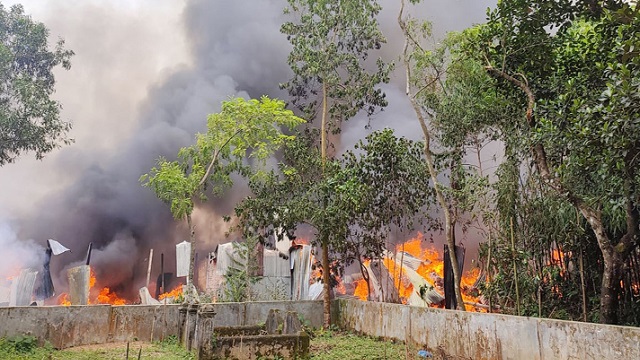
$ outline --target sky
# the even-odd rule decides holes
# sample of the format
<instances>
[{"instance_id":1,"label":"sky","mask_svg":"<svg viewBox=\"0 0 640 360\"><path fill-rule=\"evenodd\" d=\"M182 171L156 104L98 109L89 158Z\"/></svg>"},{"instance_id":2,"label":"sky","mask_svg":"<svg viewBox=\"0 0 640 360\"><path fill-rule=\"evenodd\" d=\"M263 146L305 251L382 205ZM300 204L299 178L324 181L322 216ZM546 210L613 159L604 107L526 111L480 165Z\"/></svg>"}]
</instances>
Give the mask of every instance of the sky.
<instances>
[{"instance_id":1,"label":"sky","mask_svg":"<svg viewBox=\"0 0 640 360\"><path fill-rule=\"evenodd\" d=\"M206 114L218 111L221 102L231 96L258 97L262 95L286 98L286 94L277 87L291 75L286 63L290 45L279 31L285 0L128 0L0 0L6 6L21 2L27 14L49 27L51 44L60 36L75 53L70 71L56 70L56 92L54 96L63 106L61 117L74 123L70 135L76 143L53 151L42 160L35 160L33 154L24 154L16 162L0 167L0 246L20 248L21 257L31 247L37 253L47 238L54 238L76 251L59 261L66 266L80 260L88 242L93 242L104 264L122 264L114 281L140 279L138 268L127 264L146 253L149 247L168 249L185 236L184 227L172 221L168 207L155 198L151 191L140 186L138 178L149 170L157 157L174 155L181 146L189 145L195 133L205 129ZM390 102L389 107L373 119L371 129L365 130L369 119L358 117L346 123L340 145L347 149L372 131L389 126L399 135L419 140L420 130L403 92L400 73L384 89ZM484 20L486 8L494 2L486 0L434 0L412 10L414 16L434 21L436 33L460 29ZM194 216L200 241L209 246L221 242L226 226L221 220L246 193L235 187L225 196L198 210ZM395 60L403 45L395 22L399 1L385 0L380 18L382 30L389 39L382 53L389 60Z\"/></svg>"}]
</instances>

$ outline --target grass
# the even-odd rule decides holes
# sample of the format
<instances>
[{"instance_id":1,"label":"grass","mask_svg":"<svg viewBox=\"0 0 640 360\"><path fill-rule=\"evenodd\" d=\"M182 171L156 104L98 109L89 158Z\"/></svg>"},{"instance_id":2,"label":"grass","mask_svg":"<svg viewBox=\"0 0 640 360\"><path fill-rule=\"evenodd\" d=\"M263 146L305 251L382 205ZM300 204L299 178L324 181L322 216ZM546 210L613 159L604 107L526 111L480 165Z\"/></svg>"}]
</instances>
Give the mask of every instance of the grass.
<instances>
[{"instance_id":1,"label":"grass","mask_svg":"<svg viewBox=\"0 0 640 360\"><path fill-rule=\"evenodd\" d=\"M418 349L406 346L402 343L390 341L384 341L337 330L318 330L313 335L310 351L311 359L334 360L356 360L360 359L375 360L416 360L421 358L417 356ZM27 336L12 339L0 339L0 359L17 360L119 360L126 358L126 343L90 345L62 350L55 350L49 344L42 347L36 347L35 338ZM168 360L195 360L195 354L188 352L179 345L175 337L170 337L163 341L150 344L139 342L130 343L129 354L129 359L136 359L141 348L141 359Z\"/></svg>"},{"instance_id":2,"label":"grass","mask_svg":"<svg viewBox=\"0 0 640 360\"><path fill-rule=\"evenodd\" d=\"M414 347L405 345L404 343L387 340L381 340L365 336L361 336L346 332L333 330L318 330L311 342L310 348L311 359L334 360L356 360L360 359L373 360L412 360L423 359L417 356L418 349Z\"/></svg>"},{"instance_id":3,"label":"grass","mask_svg":"<svg viewBox=\"0 0 640 360\"><path fill-rule=\"evenodd\" d=\"M121 360L126 358L127 350L127 343L104 344L84 346L60 350L53 349L50 344L40 347L35 346L35 340L27 336L23 336L17 339L0 339L0 359L9 360ZM135 342L129 343L129 359L137 359L139 351L141 355L140 359L185 360L195 360L195 355L187 351L179 345L175 337L169 337L165 341L152 343Z\"/></svg>"}]
</instances>

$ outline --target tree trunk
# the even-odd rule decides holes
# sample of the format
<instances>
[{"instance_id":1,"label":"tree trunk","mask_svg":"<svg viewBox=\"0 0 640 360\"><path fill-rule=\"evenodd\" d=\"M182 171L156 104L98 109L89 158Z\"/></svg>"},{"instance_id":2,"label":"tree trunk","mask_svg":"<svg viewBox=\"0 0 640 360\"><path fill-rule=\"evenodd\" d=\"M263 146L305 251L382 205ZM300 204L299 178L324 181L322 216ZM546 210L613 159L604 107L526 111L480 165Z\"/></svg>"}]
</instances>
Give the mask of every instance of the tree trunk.
<instances>
[{"instance_id":1,"label":"tree trunk","mask_svg":"<svg viewBox=\"0 0 640 360\"><path fill-rule=\"evenodd\" d=\"M612 256L605 256L604 267L600 297L600 317L599 322L607 324L618 324L618 319L617 312L618 306L619 286L621 279L621 265L619 260L619 256L614 255Z\"/></svg>"},{"instance_id":2,"label":"tree trunk","mask_svg":"<svg viewBox=\"0 0 640 360\"><path fill-rule=\"evenodd\" d=\"M321 242L322 250L323 282L323 326L325 329L329 328L331 321L331 298L330 294L331 288L330 284L329 253L329 248L327 239L323 237ZM324 82L322 85L322 91L323 95L322 102L321 133L321 148L322 170L323 176L324 174L325 164L327 155L326 154L326 132L328 110L327 109L327 87Z\"/></svg>"},{"instance_id":3,"label":"tree trunk","mask_svg":"<svg viewBox=\"0 0 640 360\"><path fill-rule=\"evenodd\" d=\"M190 260L189 271L187 279L187 288L185 292L184 291L186 303L191 303L195 302L195 294L193 294L192 290L195 291L195 284L193 284L194 277L195 263L196 246L195 233L195 229L192 221L191 214L186 214L187 222L189 230L189 237L191 246L190 251Z\"/></svg>"},{"instance_id":4,"label":"tree trunk","mask_svg":"<svg viewBox=\"0 0 640 360\"><path fill-rule=\"evenodd\" d=\"M322 256L323 278L323 326L326 330L331 324L331 308L330 310L331 301L330 270L329 265L330 267L328 245L326 241L322 241Z\"/></svg>"},{"instance_id":5,"label":"tree trunk","mask_svg":"<svg viewBox=\"0 0 640 360\"><path fill-rule=\"evenodd\" d=\"M437 200L443 212L444 216L446 240L449 247L450 260L452 265L454 278L454 290L456 295L457 305L459 310L465 310L460 288L460 283L461 275L459 271L457 257L455 250L455 239L454 235L455 227L455 219L453 219L452 212L442 192L441 186L438 180L430 147L431 134L419 104L418 104L414 94L411 93L411 66L409 58L408 50L410 34L406 24L402 16L405 4L403 0L401 6L397 19L405 37L405 42L403 52L403 61L405 69L405 75L406 87L405 92L411 103L420 125L425 139L423 150L424 150L426 165L430 175L436 194Z\"/></svg>"}]
</instances>

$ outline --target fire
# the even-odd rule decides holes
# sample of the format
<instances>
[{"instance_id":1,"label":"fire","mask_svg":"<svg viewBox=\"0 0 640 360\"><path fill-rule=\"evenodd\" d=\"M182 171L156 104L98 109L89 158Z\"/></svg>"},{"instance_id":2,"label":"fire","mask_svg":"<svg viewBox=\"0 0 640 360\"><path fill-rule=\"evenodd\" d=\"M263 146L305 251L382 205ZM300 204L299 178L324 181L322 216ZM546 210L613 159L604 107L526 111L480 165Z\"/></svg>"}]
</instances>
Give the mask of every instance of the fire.
<instances>
[{"instance_id":1,"label":"fire","mask_svg":"<svg viewBox=\"0 0 640 360\"><path fill-rule=\"evenodd\" d=\"M417 236L395 247L395 255L388 254L381 259L384 266L388 271L397 289L401 302L406 303L417 301L414 293L418 292L417 286L422 287L425 283L421 280L416 280L416 274L426 281L426 285L432 286L438 293L443 294L442 284L444 276L444 263L442 255L436 249L423 246L425 237L419 232ZM464 303L481 303L477 289L475 285L480 275L480 269L475 267L462 274L461 287ZM366 301L369 297L367 283L363 278L355 282L354 296ZM477 307L466 305L468 311L479 311Z\"/></svg>"},{"instance_id":2,"label":"fire","mask_svg":"<svg viewBox=\"0 0 640 360\"><path fill-rule=\"evenodd\" d=\"M104 287L100 292L96 299L96 302L101 304L124 305L126 304L126 300L121 298L116 294L110 291L109 287Z\"/></svg>"},{"instance_id":3,"label":"fire","mask_svg":"<svg viewBox=\"0 0 640 360\"><path fill-rule=\"evenodd\" d=\"M393 260L388 257L383 258L383 263L388 270L394 280L394 284L398 284L397 286L398 288L400 299L404 304L406 301L411 295L413 291L413 284L400 272L404 272L404 267L400 265L400 266Z\"/></svg>"},{"instance_id":4,"label":"fire","mask_svg":"<svg viewBox=\"0 0 640 360\"><path fill-rule=\"evenodd\" d=\"M89 284L89 295L88 304L100 304L123 305L127 304L128 301L125 299L120 297L108 287L103 287L99 292L95 289L94 289L97 282L97 278L95 272L91 267L90 271ZM67 306L72 305L70 301L67 293L62 293L58 299L58 304L60 305Z\"/></svg>"},{"instance_id":5,"label":"fire","mask_svg":"<svg viewBox=\"0 0 640 360\"><path fill-rule=\"evenodd\" d=\"M166 298L177 298L181 295L183 294L183 289L182 285L183 284L179 285L171 291L166 293L160 294L158 298L158 300L162 300Z\"/></svg>"},{"instance_id":6,"label":"fire","mask_svg":"<svg viewBox=\"0 0 640 360\"><path fill-rule=\"evenodd\" d=\"M354 296L358 297L360 300L367 301L368 299L368 288L366 280L362 279L360 279L355 282L355 285Z\"/></svg>"},{"instance_id":7,"label":"fire","mask_svg":"<svg viewBox=\"0 0 640 360\"><path fill-rule=\"evenodd\" d=\"M59 304L65 306L70 306L71 304L71 302L67 299L68 295L69 294L63 293L59 298Z\"/></svg>"},{"instance_id":8,"label":"fire","mask_svg":"<svg viewBox=\"0 0 640 360\"><path fill-rule=\"evenodd\" d=\"M94 272L93 268L90 269L90 273L89 288L91 289L95 286L96 280L95 272Z\"/></svg>"}]
</instances>

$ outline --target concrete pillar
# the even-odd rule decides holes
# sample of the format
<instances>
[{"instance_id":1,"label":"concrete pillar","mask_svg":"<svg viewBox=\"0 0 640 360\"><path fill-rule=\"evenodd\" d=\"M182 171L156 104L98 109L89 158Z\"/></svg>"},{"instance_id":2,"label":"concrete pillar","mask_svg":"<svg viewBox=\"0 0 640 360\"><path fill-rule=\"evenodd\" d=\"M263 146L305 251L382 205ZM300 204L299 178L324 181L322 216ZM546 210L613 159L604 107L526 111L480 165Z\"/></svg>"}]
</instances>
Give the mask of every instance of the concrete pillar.
<instances>
[{"instance_id":1,"label":"concrete pillar","mask_svg":"<svg viewBox=\"0 0 640 360\"><path fill-rule=\"evenodd\" d=\"M186 335L185 343L188 351L191 351L195 342L195 336L197 324L198 310L198 304L189 304L187 311L187 316L186 327L185 331Z\"/></svg>"},{"instance_id":2,"label":"concrete pillar","mask_svg":"<svg viewBox=\"0 0 640 360\"><path fill-rule=\"evenodd\" d=\"M90 267L87 265L82 265L80 266L69 269L67 273L69 282L69 300L72 305L88 305L89 295Z\"/></svg>"},{"instance_id":3,"label":"concrete pillar","mask_svg":"<svg viewBox=\"0 0 640 360\"><path fill-rule=\"evenodd\" d=\"M182 344L186 349L187 327L187 318L188 306L186 305L181 305L179 309L178 328L178 335L181 346Z\"/></svg>"},{"instance_id":4,"label":"concrete pillar","mask_svg":"<svg viewBox=\"0 0 640 360\"><path fill-rule=\"evenodd\" d=\"M214 333L214 321L216 313L212 304L207 304L199 307L198 314L194 347L198 354L198 358L203 358L204 354L212 354L216 344L213 339Z\"/></svg>"}]
</instances>

